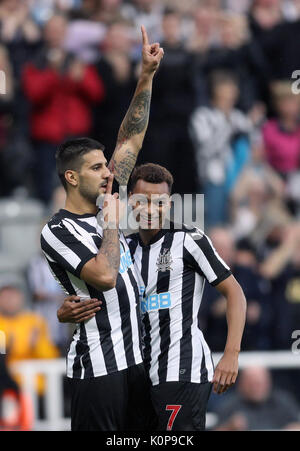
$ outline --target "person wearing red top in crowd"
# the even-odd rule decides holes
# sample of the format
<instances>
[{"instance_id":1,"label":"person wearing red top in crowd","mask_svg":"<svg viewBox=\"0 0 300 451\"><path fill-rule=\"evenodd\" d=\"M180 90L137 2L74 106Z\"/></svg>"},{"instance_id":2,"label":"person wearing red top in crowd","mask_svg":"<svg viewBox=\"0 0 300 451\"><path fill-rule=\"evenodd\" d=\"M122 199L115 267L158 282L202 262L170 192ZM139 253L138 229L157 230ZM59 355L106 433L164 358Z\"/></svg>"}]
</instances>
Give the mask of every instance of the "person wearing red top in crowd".
<instances>
[{"instance_id":1,"label":"person wearing red top in crowd","mask_svg":"<svg viewBox=\"0 0 300 451\"><path fill-rule=\"evenodd\" d=\"M85 65L64 51L63 47L67 23L65 17L56 15L52 17L45 26L44 33L45 46L35 60L24 67L23 76L23 84L25 93L31 105L31 111L30 128L35 150L35 169L34 178L38 197L46 203L50 200L53 187L53 180L55 168L55 151L58 144L66 138L89 134L92 127L92 107L94 103L101 102L104 97L104 87L102 81L94 67Z\"/></svg>"}]
</instances>

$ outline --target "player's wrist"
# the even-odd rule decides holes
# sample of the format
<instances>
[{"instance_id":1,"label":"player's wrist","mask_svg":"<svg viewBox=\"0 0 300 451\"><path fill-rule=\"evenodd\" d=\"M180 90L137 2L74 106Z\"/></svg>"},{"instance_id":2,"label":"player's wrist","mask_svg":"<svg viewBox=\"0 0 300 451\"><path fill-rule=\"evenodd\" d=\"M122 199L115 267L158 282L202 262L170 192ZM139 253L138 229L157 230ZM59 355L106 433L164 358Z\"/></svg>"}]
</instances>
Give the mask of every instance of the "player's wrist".
<instances>
[{"instance_id":1,"label":"player's wrist","mask_svg":"<svg viewBox=\"0 0 300 451\"><path fill-rule=\"evenodd\" d=\"M153 79L154 76L157 69L155 66L155 68L151 67L151 68L146 66L142 66L141 73L139 79L140 82L146 82Z\"/></svg>"},{"instance_id":2,"label":"player's wrist","mask_svg":"<svg viewBox=\"0 0 300 451\"><path fill-rule=\"evenodd\" d=\"M109 221L104 221L103 224L103 230L118 230L119 228L119 224L115 221L111 221L111 220Z\"/></svg>"},{"instance_id":3,"label":"player's wrist","mask_svg":"<svg viewBox=\"0 0 300 451\"><path fill-rule=\"evenodd\" d=\"M224 353L224 355L227 355L238 356L240 352L240 348L225 348Z\"/></svg>"}]
</instances>

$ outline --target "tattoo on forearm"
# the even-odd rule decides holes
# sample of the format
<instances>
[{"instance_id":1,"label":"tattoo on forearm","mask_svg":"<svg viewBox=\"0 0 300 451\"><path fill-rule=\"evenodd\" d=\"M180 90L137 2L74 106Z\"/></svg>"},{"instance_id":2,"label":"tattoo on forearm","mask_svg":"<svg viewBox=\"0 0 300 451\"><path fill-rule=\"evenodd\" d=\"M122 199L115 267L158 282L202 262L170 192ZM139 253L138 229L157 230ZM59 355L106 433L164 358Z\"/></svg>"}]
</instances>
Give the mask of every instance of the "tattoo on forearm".
<instances>
[{"instance_id":1,"label":"tattoo on forearm","mask_svg":"<svg viewBox=\"0 0 300 451\"><path fill-rule=\"evenodd\" d=\"M146 132L149 117L151 97L151 90L143 90L134 97L119 130L116 148L109 164L109 168L115 175L116 179L120 185L127 185L131 173L136 163L139 149L123 148L132 137ZM142 143L143 136L142 135L141 142Z\"/></svg>"},{"instance_id":2,"label":"tattoo on forearm","mask_svg":"<svg viewBox=\"0 0 300 451\"><path fill-rule=\"evenodd\" d=\"M103 255L107 258L110 268L114 271L116 276L119 272L120 262L120 245L119 238L117 230L110 230L108 229L103 231L103 239L101 247L99 253Z\"/></svg>"},{"instance_id":3,"label":"tattoo on forearm","mask_svg":"<svg viewBox=\"0 0 300 451\"><path fill-rule=\"evenodd\" d=\"M127 149L125 153L125 156L122 158L117 162L113 156L112 161L112 167L114 171L115 176L120 186L128 184L128 180L133 169L136 163L137 157L137 153L129 149Z\"/></svg>"},{"instance_id":4,"label":"tattoo on forearm","mask_svg":"<svg viewBox=\"0 0 300 451\"><path fill-rule=\"evenodd\" d=\"M134 97L130 106L127 112L119 131L118 136L117 142L123 142L135 135L142 133L145 129L147 125L149 117L151 94L151 90L142 91Z\"/></svg>"}]
</instances>

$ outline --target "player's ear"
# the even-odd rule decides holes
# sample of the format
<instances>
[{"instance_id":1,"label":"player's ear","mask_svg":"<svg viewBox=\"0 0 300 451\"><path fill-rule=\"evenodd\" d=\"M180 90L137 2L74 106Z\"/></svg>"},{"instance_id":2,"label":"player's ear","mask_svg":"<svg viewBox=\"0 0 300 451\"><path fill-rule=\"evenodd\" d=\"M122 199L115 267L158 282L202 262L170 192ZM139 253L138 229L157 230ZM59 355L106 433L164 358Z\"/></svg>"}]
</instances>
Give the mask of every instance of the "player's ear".
<instances>
[{"instance_id":1,"label":"player's ear","mask_svg":"<svg viewBox=\"0 0 300 451\"><path fill-rule=\"evenodd\" d=\"M64 175L67 182L74 187L76 187L78 184L78 175L77 171L70 170L66 170Z\"/></svg>"}]
</instances>

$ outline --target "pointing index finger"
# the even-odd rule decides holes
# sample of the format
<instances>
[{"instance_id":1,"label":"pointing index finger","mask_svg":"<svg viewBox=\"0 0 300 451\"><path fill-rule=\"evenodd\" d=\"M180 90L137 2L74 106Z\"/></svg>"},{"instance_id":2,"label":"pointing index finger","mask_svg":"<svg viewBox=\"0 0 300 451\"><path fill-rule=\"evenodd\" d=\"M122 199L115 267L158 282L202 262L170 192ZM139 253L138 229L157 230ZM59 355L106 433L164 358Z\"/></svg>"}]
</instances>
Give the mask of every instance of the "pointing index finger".
<instances>
[{"instance_id":1,"label":"pointing index finger","mask_svg":"<svg viewBox=\"0 0 300 451\"><path fill-rule=\"evenodd\" d=\"M143 24L141 27L142 35L143 43L144 47L145 45L149 45L149 41L146 29L145 28Z\"/></svg>"},{"instance_id":2,"label":"pointing index finger","mask_svg":"<svg viewBox=\"0 0 300 451\"><path fill-rule=\"evenodd\" d=\"M111 194L112 192L112 188L114 176L113 174L110 174L108 178L107 186L106 189L106 193L104 194Z\"/></svg>"}]
</instances>

